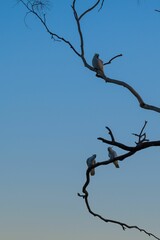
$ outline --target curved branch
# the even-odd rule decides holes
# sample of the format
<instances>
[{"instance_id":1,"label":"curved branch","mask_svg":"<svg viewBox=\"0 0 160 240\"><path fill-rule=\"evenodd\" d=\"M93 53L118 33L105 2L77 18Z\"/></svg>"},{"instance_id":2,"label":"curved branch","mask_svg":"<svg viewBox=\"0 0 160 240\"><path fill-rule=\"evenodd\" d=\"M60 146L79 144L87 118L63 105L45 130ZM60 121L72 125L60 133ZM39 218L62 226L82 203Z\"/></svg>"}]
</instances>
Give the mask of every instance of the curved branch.
<instances>
[{"instance_id":1,"label":"curved branch","mask_svg":"<svg viewBox=\"0 0 160 240\"><path fill-rule=\"evenodd\" d=\"M107 131L108 129L108 134L110 135L113 142L115 142L115 139L111 130L109 127L106 127Z\"/></svg>"},{"instance_id":2,"label":"curved branch","mask_svg":"<svg viewBox=\"0 0 160 240\"><path fill-rule=\"evenodd\" d=\"M34 9L27 4L26 4L24 0L20 0L20 1L29 11L29 12L34 14L40 21L45 28L47 32L51 35L52 38L57 38L57 39L62 41L68 45L74 52L77 56L81 58L84 65L86 67L90 70L96 72L94 68L90 65L87 62L84 55L84 44L83 35L81 29L80 23L77 12L75 8L75 6L76 0L73 1L72 7L77 25L80 38L80 43L81 53L79 53L76 49L71 43L71 42L62 37L61 38L58 34L51 32L46 23L46 19L44 18L43 20L42 18ZM139 103L140 107L147 110L151 110L160 113L160 108L152 105L146 104L141 97L135 90L135 89L125 82L118 80L106 77L105 74L101 74L103 75L98 75L97 77L101 78L106 81L104 82L111 83L122 86L126 88L135 96ZM121 55L121 54L112 58L109 62L104 64L104 65L109 64L110 61ZM98 0L94 6L95 7L99 2ZM87 14L90 10L86 12L83 13ZM82 14L80 17L82 18Z\"/></svg>"},{"instance_id":3,"label":"curved branch","mask_svg":"<svg viewBox=\"0 0 160 240\"><path fill-rule=\"evenodd\" d=\"M137 145L143 142L148 141L150 140L146 138L146 133L143 133L144 130L147 124L147 121L145 121L144 125L141 130L139 134L133 133L131 134L133 135L137 137L138 137L138 142L135 142Z\"/></svg>"},{"instance_id":4,"label":"curved branch","mask_svg":"<svg viewBox=\"0 0 160 240\"><path fill-rule=\"evenodd\" d=\"M81 14L78 19L80 21L82 17L86 14L91 11L99 4L100 0L98 0L94 5Z\"/></svg>"},{"instance_id":5,"label":"curved branch","mask_svg":"<svg viewBox=\"0 0 160 240\"><path fill-rule=\"evenodd\" d=\"M117 160L122 161L136 153L138 151L154 146L160 146L160 141L150 141L146 142L142 141L134 147L127 146L114 140L114 137L110 129L107 127L108 130L111 137L111 141L107 140L103 138L97 138L105 143L114 145L128 152L115 158L111 160L111 159L102 162L98 162L93 166L89 167L86 172L86 181L83 186L82 190L83 194L78 194L79 196L84 198L88 211L94 216L98 217L102 220L108 223L112 223L120 225L124 230L127 228L133 228L145 233L146 234L160 240L160 239L151 233L137 226L131 226L121 222L110 219L107 219L98 214L93 212L90 207L88 200L88 193L87 188L90 182L90 176L89 174L92 168L96 168L103 165L107 165L112 163ZM39 10L37 11L34 9L38 6L33 5L31 1L27 0L27 5L24 0L19 0L29 11L31 13L37 17L51 37L52 38L62 41L71 48L76 55L80 57L85 67L92 71L97 72L92 66L88 64L85 58L84 41L80 23L80 21L84 16L95 8L101 2L99 0L90 8L85 11L78 17L78 14L75 5L77 0L73 0L72 7L75 19L77 26L80 39L80 52L73 46L71 42L55 33L50 30L46 23L46 18L44 14L42 18L40 12L39 14ZM160 113L160 108L150 105L146 104L138 93L128 84L122 81L106 77L104 73L101 75L95 75L98 77L103 79L106 83L112 83L127 88L135 97L139 103L140 107L146 109L158 112ZM116 58L121 56L121 53L111 59L106 63L104 65L110 64L112 60ZM104 0L102 0L100 10L104 4ZM140 135L143 136L141 131Z\"/></svg>"},{"instance_id":6,"label":"curved branch","mask_svg":"<svg viewBox=\"0 0 160 240\"><path fill-rule=\"evenodd\" d=\"M97 138L97 139L103 142L103 143L115 146L119 147L119 148L124 150L127 151L132 151L134 147L131 147L124 144L120 143L116 141L107 140L107 139L100 137Z\"/></svg>"},{"instance_id":7,"label":"curved branch","mask_svg":"<svg viewBox=\"0 0 160 240\"><path fill-rule=\"evenodd\" d=\"M84 45L83 36L81 28L80 23L77 12L75 8L75 2L77 1L74 0L72 6L73 11L74 15L77 25L79 35L80 39L81 54L81 56L85 57L84 56Z\"/></svg>"},{"instance_id":8,"label":"curved branch","mask_svg":"<svg viewBox=\"0 0 160 240\"><path fill-rule=\"evenodd\" d=\"M146 231L146 230L135 225L129 225L123 222L118 221L110 219L107 219L102 216L101 215L96 213L91 210L88 200L88 195L84 197L85 202L88 210L90 214L94 216L94 217L98 217L98 218L107 223L111 223L116 224L122 227L123 231L124 230L128 229L126 228L131 229L136 229L140 231L140 232L144 232L146 235L151 236L158 240L160 240L160 238L159 238L155 235L150 232Z\"/></svg>"},{"instance_id":9,"label":"curved branch","mask_svg":"<svg viewBox=\"0 0 160 240\"><path fill-rule=\"evenodd\" d=\"M124 86L123 87L128 89L132 94L133 95L135 96L139 103L139 105L142 109L143 108L147 110L150 110L160 113L160 108L158 107L156 107L152 105L146 104L141 97L136 91L135 89L125 82L118 80L110 78L107 77L103 75L104 76L98 76L105 80L106 83L112 83L120 86Z\"/></svg>"},{"instance_id":10,"label":"curved branch","mask_svg":"<svg viewBox=\"0 0 160 240\"><path fill-rule=\"evenodd\" d=\"M90 182L90 175L89 175L92 168L96 168L103 165L107 165L117 160L121 161L135 154L136 152L148 147L155 146L160 146L160 141L154 141L152 142L147 142L143 143L140 145L132 148L132 150L125 154L119 156L111 160L112 159L101 162L98 162L86 170L86 181L83 186L82 189L83 194L78 193L79 198L80 197L83 197L84 200L89 213L95 217L97 217L103 221L107 223L111 223L116 224L122 227L123 230L130 229L135 229L141 232L144 232L146 235L154 237L156 239L160 240L158 237L150 232L146 231L146 230L135 225L129 225L123 222L105 218L99 214L94 212L91 208L88 200L89 194L87 190L87 188ZM124 145L120 143L119 143L119 145Z\"/></svg>"},{"instance_id":11,"label":"curved branch","mask_svg":"<svg viewBox=\"0 0 160 240\"><path fill-rule=\"evenodd\" d=\"M62 41L68 45L74 52L74 53L80 57L81 57L81 55L71 43L71 42L67 40L63 37L59 36L58 34L54 33L51 31L49 29L46 23L46 19L42 19L42 18L33 8L28 6L28 4L26 4L23 0L19 0L29 11L31 13L37 17L42 24L46 30L51 36L51 38L55 38L53 37L57 38L57 39Z\"/></svg>"},{"instance_id":12,"label":"curved branch","mask_svg":"<svg viewBox=\"0 0 160 240\"><path fill-rule=\"evenodd\" d=\"M102 9L103 5L105 0L102 0L102 1L99 11Z\"/></svg>"},{"instance_id":13,"label":"curved branch","mask_svg":"<svg viewBox=\"0 0 160 240\"><path fill-rule=\"evenodd\" d=\"M127 151L131 151L135 153L135 152L151 147L156 146L160 146L160 140L156 141L152 141L142 142L137 145L134 147L128 146L119 142L115 141L111 141L103 138L101 137L96 138L106 144L108 144L119 147L121 149ZM123 158L121 159L115 159L118 160L123 160Z\"/></svg>"},{"instance_id":14,"label":"curved branch","mask_svg":"<svg viewBox=\"0 0 160 240\"><path fill-rule=\"evenodd\" d=\"M113 57L107 62L103 64L104 66L108 64L111 64L112 61L117 58L123 56L122 54L119 54Z\"/></svg>"}]
</instances>

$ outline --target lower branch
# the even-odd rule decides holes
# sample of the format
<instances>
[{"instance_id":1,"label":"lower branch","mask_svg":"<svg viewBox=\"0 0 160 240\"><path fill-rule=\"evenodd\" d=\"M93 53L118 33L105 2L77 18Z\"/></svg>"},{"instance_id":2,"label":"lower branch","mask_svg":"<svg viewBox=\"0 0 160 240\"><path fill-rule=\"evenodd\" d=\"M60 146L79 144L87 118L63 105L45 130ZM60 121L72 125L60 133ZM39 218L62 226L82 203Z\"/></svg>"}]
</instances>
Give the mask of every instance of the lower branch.
<instances>
[{"instance_id":1,"label":"lower branch","mask_svg":"<svg viewBox=\"0 0 160 240\"><path fill-rule=\"evenodd\" d=\"M101 220L107 223L117 224L117 225L121 226L123 230L130 229L135 229L146 234L146 235L151 236L158 240L160 240L160 238L159 238L155 235L150 232L146 231L146 230L135 225L129 225L123 222L105 218L99 214L94 212L91 208L88 200L89 194L87 190L87 188L90 183L90 172L93 167L95 168L101 165L105 165L109 164L114 161L116 160L114 159L119 159L118 156L117 158L103 162L96 163L94 166L88 168L86 172L86 181L82 189L83 194L78 193L78 196L83 198L84 200L89 213L95 217L97 217ZM134 154L133 152L129 152L128 155L130 156ZM122 161L122 157L121 155L121 159Z\"/></svg>"},{"instance_id":2,"label":"lower branch","mask_svg":"<svg viewBox=\"0 0 160 240\"><path fill-rule=\"evenodd\" d=\"M135 146L133 147L127 146L121 143L115 141L115 139L111 130L109 127L107 127L105 128L109 131L108 134L110 135L111 139L110 141L103 138L98 138L98 139L107 144L113 145L118 147L122 149L127 151L127 153L121 155L105 161L98 162L91 166L90 165L86 171L86 180L82 188L82 194L78 193L78 196L83 198L84 200L89 213L95 217L97 217L101 220L107 223L117 224L117 225L121 226L123 230L130 229L135 229L146 234L146 235L154 237L156 239L160 240L158 237L150 232L146 231L146 230L135 225L129 225L123 222L114 220L112 219L105 218L101 215L97 213L94 212L91 208L88 200L89 194L87 190L88 187L90 183L90 173L93 168L95 169L95 168L106 165L110 164L116 161L122 161L133 155L137 152L150 147L156 146L160 146L160 141L145 141L141 142ZM141 130L140 135L141 136L145 127L147 123L147 121L145 121L145 123Z\"/></svg>"},{"instance_id":3,"label":"lower branch","mask_svg":"<svg viewBox=\"0 0 160 240\"><path fill-rule=\"evenodd\" d=\"M129 225L125 223L118 221L113 220L111 219L107 219L102 216L101 215L96 213L91 210L88 200L88 196L87 196L85 197L84 197L87 208L90 214L94 216L94 217L98 217L101 220L107 223L111 223L116 224L122 227L123 231L124 230L128 229L126 228L131 229L136 229L140 231L141 232L143 232L149 236L151 236L155 238L156 239L160 240L160 238L159 238L155 235L150 232L146 231L146 230L135 225Z\"/></svg>"}]
</instances>

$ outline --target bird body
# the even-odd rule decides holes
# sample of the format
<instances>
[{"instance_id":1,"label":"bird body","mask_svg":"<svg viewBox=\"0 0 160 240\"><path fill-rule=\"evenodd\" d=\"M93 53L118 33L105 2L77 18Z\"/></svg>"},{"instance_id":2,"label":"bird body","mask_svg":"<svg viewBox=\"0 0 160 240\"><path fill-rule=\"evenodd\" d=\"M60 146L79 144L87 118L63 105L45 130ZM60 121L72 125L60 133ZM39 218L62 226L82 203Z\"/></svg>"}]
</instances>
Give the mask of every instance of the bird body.
<instances>
[{"instance_id":1,"label":"bird body","mask_svg":"<svg viewBox=\"0 0 160 240\"><path fill-rule=\"evenodd\" d=\"M99 60L99 54L96 53L93 57L92 62L93 67L96 69L98 75L104 74L103 66L103 62L100 58Z\"/></svg>"},{"instance_id":2,"label":"bird body","mask_svg":"<svg viewBox=\"0 0 160 240\"><path fill-rule=\"evenodd\" d=\"M96 160L96 154L93 154L93 155L86 160L86 161L88 168L94 165L95 165L96 161L95 158ZM92 176L95 175L95 170L93 167L90 172L91 177Z\"/></svg>"},{"instance_id":3,"label":"bird body","mask_svg":"<svg viewBox=\"0 0 160 240\"><path fill-rule=\"evenodd\" d=\"M111 148L113 147L108 147L108 155L111 160L117 157L117 153ZM114 161L113 163L117 169L118 168L119 168L118 160Z\"/></svg>"}]
</instances>

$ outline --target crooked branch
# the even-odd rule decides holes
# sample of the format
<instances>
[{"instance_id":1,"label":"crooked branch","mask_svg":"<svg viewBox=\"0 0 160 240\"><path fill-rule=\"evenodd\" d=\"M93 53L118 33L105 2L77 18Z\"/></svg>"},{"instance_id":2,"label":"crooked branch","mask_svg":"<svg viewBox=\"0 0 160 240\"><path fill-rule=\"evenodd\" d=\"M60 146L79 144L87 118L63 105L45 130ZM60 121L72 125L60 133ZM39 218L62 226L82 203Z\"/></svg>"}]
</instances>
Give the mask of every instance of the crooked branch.
<instances>
[{"instance_id":1,"label":"crooked branch","mask_svg":"<svg viewBox=\"0 0 160 240\"><path fill-rule=\"evenodd\" d=\"M118 80L106 77L105 75L101 76L97 76L103 79L106 83L110 83L118 85L123 87L127 89L131 92L134 97L135 95L135 97L139 103L139 106L144 109L149 110L150 110L160 113L160 108L152 105L150 105L144 102L142 98L135 89L125 82Z\"/></svg>"},{"instance_id":2,"label":"crooked branch","mask_svg":"<svg viewBox=\"0 0 160 240\"><path fill-rule=\"evenodd\" d=\"M46 23L46 17L43 19L34 9L32 5L31 4L31 8L28 4L26 4L24 0L18 0L29 10L28 14L31 13L37 17L44 27L49 34L50 34L51 38L56 38L61 41L68 45L74 52L77 56L81 57L81 55L71 43L71 42L67 40L63 37L62 37L55 33L51 31L48 27Z\"/></svg>"},{"instance_id":3,"label":"crooked branch","mask_svg":"<svg viewBox=\"0 0 160 240\"><path fill-rule=\"evenodd\" d=\"M122 54L119 54L113 57L107 62L102 65L106 66L105 65L111 64L112 61L117 58L123 56Z\"/></svg>"},{"instance_id":4,"label":"crooked branch","mask_svg":"<svg viewBox=\"0 0 160 240\"><path fill-rule=\"evenodd\" d=\"M74 0L72 6L73 11L74 15L77 25L79 35L80 39L80 44L81 52L81 56L79 56L84 58L84 43L83 36L80 23L77 11L76 12L75 3L77 1Z\"/></svg>"},{"instance_id":5,"label":"crooked branch","mask_svg":"<svg viewBox=\"0 0 160 240\"><path fill-rule=\"evenodd\" d=\"M146 126L147 122L146 120L144 124L144 125L141 130L139 134L132 133L132 135L133 135L137 137L138 137L138 142L135 142L137 145L143 143L141 142L149 141L149 139L146 139L146 133L143 133L144 130Z\"/></svg>"},{"instance_id":6,"label":"crooked branch","mask_svg":"<svg viewBox=\"0 0 160 240\"><path fill-rule=\"evenodd\" d=\"M100 0L98 0L94 5L85 11L79 16L78 20L80 21L83 16L84 18L84 16L95 8L96 8L96 5L97 7L100 2Z\"/></svg>"},{"instance_id":7,"label":"crooked branch","mask_svg":"<svg viewBox=\"0 0 160 240\"><path fill-rule=\"evenodd\" d=\"M110 164L117 160L122 161L127 158L139 151L153 146L160 146L160 141L143 141L147 139L141 137L147 137L143 133L145 126L145 124L138 136L139 138L139 144L136 146L128 146L116 141L110 128L106 127L109 132L111 139L110 141L101 137L97 138L104 143L116 146L128 152L127 153L106 161L98 162L93 166L89 167L86 172L86 180L82 188L82 194L78 193L78 196L83 197L85 201L88 211L94 216L99 218L105 222L117 224L121 226L125 230L126 228L131 229L131 228L136 229L142 232L159 240L160 239L153 234L137 226L131 226L119 221L114 220L105 218L91 210L88 199L89 194L87 188L90 182L90 176L89 174L92 168L96 168L102 166ZM27 9L29 12L26 14L31 13L36 16L39 21L40 21L47 32L51 37L51 38L56 39L63 42L72 49L73 52L79 57L80 57L85 67L94 72L96 71L87 61L85 57L84 42L83 35L80 23L80 20L86 15L98 6L101 1L101 5L99 11L103 7L104 1L97 0L91 7L86 10L79 16L76 8L76 0L73 0L72 4L72 8L77 26L79 36L80 40L80 50L79 52L70 41L50 30L46 22L46 15L41 16L39 12L39 7L37 11L36 10L38 6L32 3L31 1L19 0ZM160 113L160 108L145 103L142 98L135 89L125 82L107 77L105 74L96 76L103 79L106 83L110 83L118 85L123 87L130 91L132 95L136 98L139 103L140 107L145 109L154 111ZM123 55L119 54L109 60L108 62L104 63L104 65L110 64L113 60Z\"/></svg>"},{"instance_id":8,"label":"crooked branch","mask_svg":"<svg viewBox=\"0 0 160 240\"><path fill-rule=\"evenodd\" d=\"M46 16L44 19L35 11L33 7L29 7L29 5L25 3L25 1L24 0L20 0L20 1L29 11L29 13L31 13L37 17L44 27L49 34L50 34L51 38L56 38L61 41L63 42L70 47L77 56L80 57L85 67L92 71L96 72L96 70L89 64L88 64L84 55L84 43L83 36L80 24L80 19L86 14L92 10L98 5L100 1L97 1L96 4L91 7L78 17L78 14L75 7L76 0L73 1L72 7L77 25L78 31L80 38L80 43L81 53L75 48L71 42L55 33L51 31L48 27L46 23ZM139 106L144 109L149 110L151 110L160 113L160 108L152 105L150 105L144 102L142 98L135 89L125 82L118 80L110 78L109 78L103 74L104 75L99 75L96 77L102 78L106 83L110 83L118 85L123 87L129 90L134 97L135 95L135 97L139 103ZM116 58L121 56L121 54L119 54L111 59L106 63L104 65L110 64L112 60Z\"/></svg>"},{"instance_id":9,"label":"crooked branch","mask_svg":"<svg viewBox=\"0 0 160 240\"><path fill-rule=\"evenodd\" d=\"M78 193L78 196L83 198L85 202L88 212L95 217L97 217L103 221L107 223L111 223L116 224L122 227L123 230L130 229L135 229L146 234L146 235L151 236L158 240L160 240L158 237L150 232L146 231L146 230L135 225L129 225L123 222L114 220L112 219L105 218L101 215L97 213L94 212L91 208L88 200L89 194L87 190L87 188L90 183L90 172L92 168L98 168L96 167L107 165L112 163L117 160L122 161L129 157L133 155L137 152L142 150L143 149L153 146L160 146L160 141L149 142L141 143L142 144L134 147L132 147L126 146L123 144L118 142L110 141L106 141L106 140L103 142L117 146L123 149L124 150L129 149L130 149L130 151L113 159L108 160L100 162L98 162L92 166L89 167L86 171L86 180L82 188L82 192L83 194ZM110 133L112 140L113 138L113 137L110 130L109 135ZM124 148L123 146L125 146L125 149ZM102 139L100 138L99 138L100 140Z\"/></svg>"}]
</instances>

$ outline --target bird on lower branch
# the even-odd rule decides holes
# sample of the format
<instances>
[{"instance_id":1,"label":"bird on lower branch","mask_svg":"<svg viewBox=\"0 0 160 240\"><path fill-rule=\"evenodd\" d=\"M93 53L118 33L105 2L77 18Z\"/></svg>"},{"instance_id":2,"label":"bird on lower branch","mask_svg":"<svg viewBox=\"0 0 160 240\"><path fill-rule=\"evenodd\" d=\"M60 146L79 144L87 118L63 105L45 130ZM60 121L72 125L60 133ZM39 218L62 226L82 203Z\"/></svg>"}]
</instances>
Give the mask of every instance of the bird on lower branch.
<instances>
[{"instance_id":1,"label":"bird on lower branch","mask_svg":"<svg viewBox=\"0 0 160 240\"><path fill-rule=\"evenodd\" d=\"M86 161L88 168L96 164L96 159L95 161L96 157L96 154L94 154L90 157L86 160ZM93 176L95 175L95 170L93 167L90 172L90 175Z\"/></svg>"},{"instance_id":2,"label":"bird on lower branch","mask_svg":"<svg viewBox=\"0 0 160 240\"><path fill-rule=\"evenodd\" d=\"M117 155L116 151L113 150L112 147L108 147L108 155L111 160L117 157ZM113 163L117 169L118 168L119 168L118 160L114 161Z\"/></svg>"}]
</instances>

